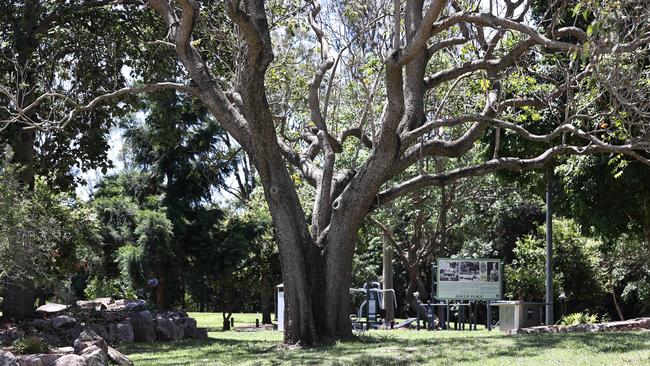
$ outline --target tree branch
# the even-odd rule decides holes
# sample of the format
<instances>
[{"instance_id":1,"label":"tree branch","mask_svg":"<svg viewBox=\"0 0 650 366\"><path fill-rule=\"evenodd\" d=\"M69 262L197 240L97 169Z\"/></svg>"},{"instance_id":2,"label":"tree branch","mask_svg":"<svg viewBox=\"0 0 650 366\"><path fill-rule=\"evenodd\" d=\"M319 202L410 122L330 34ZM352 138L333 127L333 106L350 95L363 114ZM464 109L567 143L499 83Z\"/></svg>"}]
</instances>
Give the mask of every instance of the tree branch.
<instances>
[{"instance_id":1,"label":"tree branch","mask_svg":"<svg viewBox=\"0 0 650 366\"><path fill-rule=\"evenodd\" d=\"M447 0L432 0L414 36L411 40L400 52L397 63L401 65L405 65L414 59L422 50L426 49L427 43L433 32L432 24L437 20L447 3Z\"/></svg>"},{"instance_id":2,"label":"tree branch","mask_svg":"<svg viewBox=\"0 0 650 366\"><path fill-rule=\"evenodd\" d=\"M169 82L162 82L140 86L127 87L105 94L96 97L86 104L81 105L64 94L58 93L48 93L41 95L26 107L21 108L16 99L8 90L6 87L0 85L0 93L8 97L12 102L11 104L16 112L8 119L0 121L3 125L0 130L5 129L10 123L20 123L24 125L29 129L64 129L72 121L73 117L81 113L89 111L108 101L114 100L127 95L133 95L167 89L172 89L186 93L189 95L197 96L198 92L194 87L184 84ZM44 120L37 123L32 121L27 115L30 111L46 100L54 98L62 100L65 104L72 105L73 108L63 114L62 118L55 120Z\"/></svg>"},{"instance_id":3,"label":"tree branch","mask_svg":"<svg viewBox=\"0 0 650 366\"><path fill-rule=\"evenodd\" d=\"M634 150L633 145L608 145L602 146L590 144L586 146L556 146L548 149L541 154L533 158L521 158L507 157L489 160L481 164L457 169L444 173L429 175L420 175L396 185L379 193L373 207L386 204L403 195L431 186L441 186L465 178L484 175L501 170L520 171L540 168L555 157L562 155L584 155L600 153L611 153L628 155L650 166L650 159L644 157Z\"/></svg>"}]
</instances>

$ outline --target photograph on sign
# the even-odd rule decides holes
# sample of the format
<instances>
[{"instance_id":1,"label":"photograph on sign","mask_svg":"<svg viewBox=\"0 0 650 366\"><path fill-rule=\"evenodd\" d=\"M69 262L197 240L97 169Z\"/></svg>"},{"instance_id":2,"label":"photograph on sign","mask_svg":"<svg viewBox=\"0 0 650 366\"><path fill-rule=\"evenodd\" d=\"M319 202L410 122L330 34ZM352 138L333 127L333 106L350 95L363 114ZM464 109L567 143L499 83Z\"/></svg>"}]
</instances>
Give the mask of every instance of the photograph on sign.
<instances>
[{"instance_id":1,"label":"photograph on sign","mask_svg":"<svg viewBox=\"0 0 650 366\"><path fill-rule=\"evenodd\" d=\"M487 262L487 281L492 282L498 282L499 280L499 262L493 261L491 262Z\"/></svg>"},{"instance_id":2,"label":"photograph on sign","mask_svg":"<svg viewBox=\"0 0 650 366\"><path fill-rule=\"evenodd\" d=\"M460 270L459 281L465 281L478 282L480 278L479 275L479 261L460 261Z\"/></svg>"},{"instance_id":3,"label":"photograph on sign","mask_svg":"<svg viewBox=\"0 0 650 366\"><path fill-rule=\"evenodd\" d=\"M479 263L480 265L480 281L483 282L487 282L487 262L483 262L483 261Z\"/></svg>"},{"instance_id":4,"label":"photograph on sign","mask_svg":"<svg viewBox=\"0 0 650 366\"><path fill-rule=\"evenodd\" d=\"M458 262L452 261L446 261L441 263L440 274L440 281L458 281L459 279L458 266Z\"/></svg>"}]
</instances>

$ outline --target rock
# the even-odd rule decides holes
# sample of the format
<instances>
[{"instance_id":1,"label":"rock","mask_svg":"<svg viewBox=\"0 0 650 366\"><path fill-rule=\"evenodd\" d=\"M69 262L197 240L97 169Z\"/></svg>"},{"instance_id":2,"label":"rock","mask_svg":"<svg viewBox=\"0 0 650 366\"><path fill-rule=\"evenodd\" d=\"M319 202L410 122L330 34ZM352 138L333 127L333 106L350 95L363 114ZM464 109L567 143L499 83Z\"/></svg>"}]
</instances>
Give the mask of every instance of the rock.
<instances>
[{"instance_id":1,"label":"rock","mask_svg":"<svg viewBox=\"0 0 650 366\"><path fill-rule=\"evenodd\" d=\"M34 354L32 355L27 355L19 356L17 359L20 366L48 366L54 363L60 358L62 357L62 355L54 354Z\"/></svg>"},{"instance_id":2,"label":"rock","mask_svg":"<svg viewBox=\"0 0 650 366\"><path fill-rule=\"evenodd\" d=\"M19 364L16 357L11 353L0 350L0 366L19 366Z\"/></svg>"},{"instance_id":3,"label":"rock","mask_svg":"<svg viewBox=\"0 0 650 366\"><path fill-rule=\"evenodd\" d=\"M46 315L52 315L60 313L68 309L67 305L53 303L49 303L41 306L36 309L36 312Z\"/></svg>"},{"instance_id":4,"label":"rock","mask_svg":"<svg viewBox=\"0 0 650 366\"><path fill-rule=\"evenodd\" d=\"M125 304L124 307L127 310L134 312L146 310L146 301L142 300L135 300Z\"/></svg>"},{"instance_id":5,"label":"rock","mask_svg":"<svg viewBox=\"0 0 650 366\"><path fill-rule=\"evenodd\" d=\"M69 339L74 339L78 338L81 333L85 330L85 327L77 324L77 325L71 328L67 329L67 332L69 336Z\"/></svg>"},{"instance_id":6,"label":"rock","mask_svg":"<svg viewBox=\"0 0 650 366\"><path fill-rule=\"evenodd\" d=\"M47 366L88 366L84 358L81 356L73 354L69 354L61 357L56 360L53 364Z\"/></svg>"},{"instance_id":7,"label":"rock","mask_svg":"<svg viewBox=\"0 0 650 366\"><path fill-rule=\"evenodd\" d=\"M74 347L69 347L62 347L56 348L52 351L55 353L60 355L71 354L75 352Z\"/></svg>"},{"instance_id":8,"label":"rock","mask_svg":"<svg viewBox=\"0 0 650 366\"><path fill-rule=\"evenodd\" d=\"M25 336L25 332L20 329L17 327L11 327L8 329L0 331L0 344L10 344L14 342L16 340ZM1 363L0 366L2 366Z\"/></svg>"},{"instance_id":9,"label":"rock","mask_svg":"<svg viewBox=\"0 0 650 366\"><path fill-rule=\"evenodd\" d=\"M109 327L109 334L111 340L116 340L120 342L132 343L134 340L134 331L132 325L129 323L124 322L124 323L111 324Z\"/></svg>"},{"instance_id":10,"label":"rock","mask_svg":"<svg viewBox=\"0 0 650 366\"><path fill-rule=\"evenodd\" d=\"M109 346L108 349L108 356L112 363L121 366L133 366L133 362L127 357L120 352L113 348Z\"/></svg>"},{"instance_id":11,"label":"rock","mask_svg":"<svg viewBox=\"0 0 650 366\"><path fill-rule=\"evenodd\" d=\"M126 299L119 299L114 302L115 307L116 306L123 306L130 301Z\"/></svg>"},{"instance_id":12,"label":"rock","mask_svg":"<svg viewBox=\"0 0 650 366\"><path fill-rule=\"evenodd\" d=\"M41 319L35 319L31 322L31 326L35 328L40 330L44 330L49 328L51 324L49 320Z\"/></svg>"},{"instance_id":13,"label":"rock","mask_svg":"<svg viewBox=\"0 0 650 366\"><path fill-rule=\"evenodd\" d=\"M606 323L602 324L604 330L630 331L631 330L650 330L650 317L644 317L623 321L618 321Z\"/></svg>"},{"instance_id":14,"label":"rock","mask_svg":"<svg viewBox=\"0 0 650 366\"><path fill-rule=\"evenodd\" d=\"M152 342L156 340L156 333L154 321L151 312L146 310L135 313L131 317L131 324L133 329L135 341L140 342Z\"/></svg>"},{"instance_id":15,"label":"rock","mask_svg":"<svg viewBox=\"0 0 650 366\"><path fill-rule=\"evenodd\" d=\"M590 332L607 331L623 331L646 330L650 330L650 317L640 318L630 320L591 324L582 324L570 326L561 325L541 326L517 329L507 331L507 334L527 334L550 333Z\"/></svg>"},{"instance_id":16,"label":"rock","mask_svg":"<svg viewBox=\"0 0 650 366\"><path fill-rule=\"evenodd\" d=\"M70 343L70 339L75 339L67 337L59 332L54 331L52 328L48 330L43 332L39 334L43 341L48 344L58 346L62 346Z\"/></svg>"},{"instance_id":17,"label":"rock","mask_svg":"<svg viewBox=\"0 0 650 366\"><path fill-rule=\"evenodd\" d=\"M107 310L114 301L111 297L107 297L105 298L99 298L92 300L84 301L80 301L82 300L76 302L77 306L83 309L91 310L93 309L97 311Z\"/></svg>"},{"instance_id":18,"label":"rock","mask_svg":"<svg viewBox=\"0 0 650 366\"><path fill-rule=\"evenodd\" d=\"M76 324L76 319L66 315L60 315L55 317L54 317L51 322L52 327L56 329L67 328L71 328L75 326Z\"/></svg>"},{"instance_id":19,"label":"rock","mask_svg":"<svg viewBox=\"0 0 650 366\"><path fill-rule=\"evenodd\" d=\"M107 327L101 324L92 323L86 325L85 328L91 330L97 334L97 335L106 340L110 338L109 332Z\"/></svg>"},{"instance_id":20,"label":"rock","mask_svg":"<svg viewBox=\"0 0 650 366\"><path fill-rule=\"evenodd\" d=\"M106 297L102 298L98 298L94 300L94 302L102 304L106 306L107 307L115 302L113 298L109 297Z\"/></svg>"},{"instance_id":21,"label":"rock","mask_svg":"<svg viewBox=\"0 0 650 366\"><path fill-rule=\"evenodd\" d=\"M60 358L64 356L65 355L59 354L41 354L43 355L39 355L45 366L48 366L52 364Z\"/></svg>"},{"instance_id":22,"label":"rock","mask_svg":"<svg viewBox=\"0 0 650 366\"><path fill-rule=\"evenodd\" d=\"M90 300L88 301L80 300L76 302L76 304L77 306L83 309L95 309L95 305L96 305L94 301Z\"/></svg>"},{"instance_id":23,"label":"rock","mask_svg":"<svg viewBox=\"0 0 650 366\"><path fill-rule=\"evenodd\" d=\"M25 356L21 356L17 359L20 366L44 366L47 364L42 360L41 355L23 355Z\"/></svg>"},{"instance_id":24,"label":"rock","mask_svg":"<svg viewBox=\"0 0 650 366\"><path fill-rule=\"evenodd\" d=\"M156 333L158 340L165 341L175 340L182 339L182 331L178 325L171 319L163 316L158 316L155 321L156 325L155 327Z\"/></svg>"},{"instance_id":25,"label":"rock","mask_svg":"<svg viewBox=\"0 0 650 366\"><path fill-rule=\"evenodd\" d=\"M80 355L84 359L87 366L108 366L108 357L107 352L95 345L93 345L83 350Z\"/></svg>"},{"instance_id":26,"label":"rock","mask_svg":"<svg viewBox=\"0 0 650 366\"><path fill-rule=\"evenodd\" d=\"M204 340L208 338L208 333L206 328L188 328L186 332L186 337L196 339Z\"/></svg>"},{"instance_id":27,"label":"rock","mask_svg":"<svg viewBox=\"0 0 650 366\"><path fill-rule=\"evenodd\" d=\"M173 331L174 331L173 335L173 339L176 340L180 340L185 338L185 332L184 328L179 325L177 321L174 321L174 323L175 327L173 327Z\"/></svg>"},{"instance_id":28,"label":"rock","mask_svg":"<svg viewBox=\"0 0 650 366\"><path fill-rule=\"evenodd\" d=\"M84 330L74 342L74 349L76 353L80 353L87 348L93 346L97 346L105 352L107 352L108 345L104 339L99 336L94 332L90 330Z\"/></svg>"},{"instance_id":29,"label":"rock","mask_svg":"<svg viewBox=\"0 0 650 366\"><path fill-rule=\"evenodd\" d=\"M178 320L177 323L183 330L186 334L188 329L193 328L197 328L197 323L195 319L190 317L186 317Z\"/></svg>"}]
</instances>

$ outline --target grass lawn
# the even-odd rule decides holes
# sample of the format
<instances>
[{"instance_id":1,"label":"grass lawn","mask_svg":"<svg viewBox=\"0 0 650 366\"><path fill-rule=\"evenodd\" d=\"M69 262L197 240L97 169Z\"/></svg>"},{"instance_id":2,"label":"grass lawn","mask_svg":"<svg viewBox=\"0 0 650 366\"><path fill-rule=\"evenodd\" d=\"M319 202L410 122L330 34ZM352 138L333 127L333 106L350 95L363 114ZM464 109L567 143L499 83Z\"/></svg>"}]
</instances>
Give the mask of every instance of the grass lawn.
<instances>
[{"instance_id":1,"label":"grass lawn","mask_svg":"<svg viewBox=\"0 0 650 366\"><path fill-rule=\"evenodd\" d=\"M187 315L196 319L199 327L203 327L207 328L209 332L221 332L223 325L223 317L222 313L190 313ZM235 327L246 326L250 326L255 324L255 320L259 318L260 324L262 320L262 313L233 313L232 316L235 322Z\"/></svg>"},{"instance_id":2,"label":"grass lawn","mask_svg":"<svg viewBox=\"0 0 650 366\"><path fill-rule=\"evenodd\" d=\"M196 314L190 314L198 319L199 326L210 328L209 339L205 341L185 341L173 343L132 344L121 348L136 365L351 365L567 365L582 365L596 366L605 365L650 365L650 332L584 333L506 336L497 331L490 332L483 330L473 332L443 331L434 332L397 330L391 331L372 331L358 336L355 340L337 343L336 345L314 349L289 349L279 346L283 334L273 331L241 332L235 331L219 332L222 320L221 314ZM257 314L235 314L235 326L239 320L254 323Z\"/></svg>"}]
</instances>

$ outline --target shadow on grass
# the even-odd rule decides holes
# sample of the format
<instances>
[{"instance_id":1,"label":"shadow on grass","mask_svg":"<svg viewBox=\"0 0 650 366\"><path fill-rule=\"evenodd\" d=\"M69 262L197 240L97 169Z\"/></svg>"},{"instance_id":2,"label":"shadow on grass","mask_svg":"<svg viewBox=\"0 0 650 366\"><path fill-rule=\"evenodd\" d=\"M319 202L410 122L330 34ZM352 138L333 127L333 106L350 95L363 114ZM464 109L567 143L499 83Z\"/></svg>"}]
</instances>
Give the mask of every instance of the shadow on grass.
<instances>
[{"instance_id":1,"label":"shadow on grass","mask_svg":"<svg viewBox=\"0 0 650 366\"><path fill-rule=\"evenodd\" d=\"M128 354L137 354L140 360L158 365L240 364L245 363L277 365L281 364L342 365L414 365L430 362L438 364L471 363L480 363L487 359L513 358L518 359L548 355L550 361L556 353L569 349L575 352L586 352L590 354L620 354L632 351L650 350L650 332L543 334L507 336L497 332L491 333L468 334L464 332L443 332L436 334L421 332L399 332L394 335L390 333L363 335L332 345L294 350L281 348L276 340L264 339L263 335L253 339L233 339L224 333L204 341L189 340L173 343L134 344L124 348Z\"/></svg>"}]
</instances>

